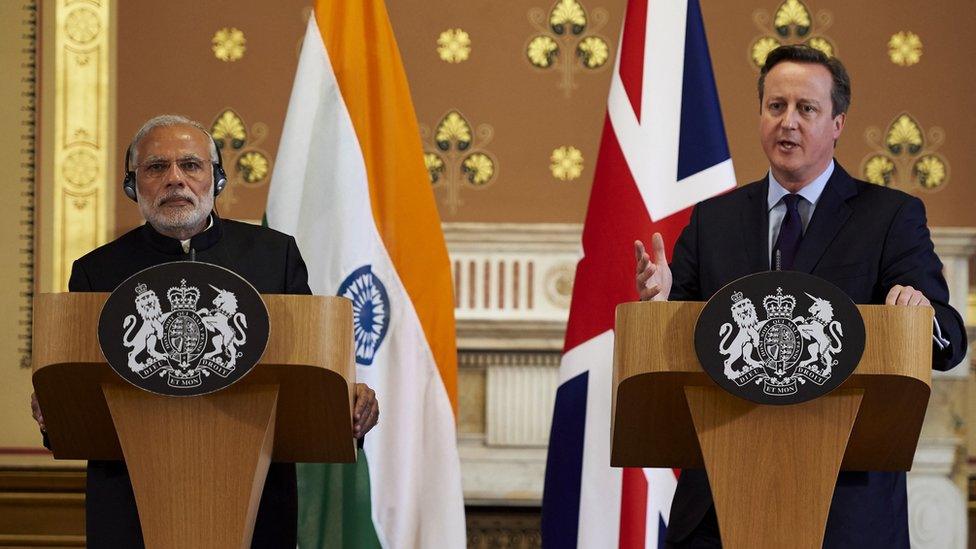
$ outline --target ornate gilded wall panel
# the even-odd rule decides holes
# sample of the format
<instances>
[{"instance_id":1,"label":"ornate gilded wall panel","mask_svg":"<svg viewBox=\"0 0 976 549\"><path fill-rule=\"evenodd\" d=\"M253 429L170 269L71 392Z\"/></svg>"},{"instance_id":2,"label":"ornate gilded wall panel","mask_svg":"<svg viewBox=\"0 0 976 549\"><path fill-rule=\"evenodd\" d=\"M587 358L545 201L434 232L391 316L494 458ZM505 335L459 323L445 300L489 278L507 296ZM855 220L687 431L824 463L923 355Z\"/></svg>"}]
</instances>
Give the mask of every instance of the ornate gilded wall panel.
<instances>
[{"instance_id":1,"label":"ornate gilded wall panel","mask_svg":"<svg viewBox=\"0 0 976 549\"><path fill-rule=\"evenodd\" d=\"M50 152L51 187L43 190L53 196L50 222L51 245L46 248L51 263L50 290L66 289L72 261L106 241L114 224L110 217L112 197L108 187L114 180L111 167L114 141L110 134L113 87L110 80L113 45L110 0L57 0L44 16L55 18L54 43L55 102L41 114L54 119L54 150Z\"/></svg>"}]
</instances>

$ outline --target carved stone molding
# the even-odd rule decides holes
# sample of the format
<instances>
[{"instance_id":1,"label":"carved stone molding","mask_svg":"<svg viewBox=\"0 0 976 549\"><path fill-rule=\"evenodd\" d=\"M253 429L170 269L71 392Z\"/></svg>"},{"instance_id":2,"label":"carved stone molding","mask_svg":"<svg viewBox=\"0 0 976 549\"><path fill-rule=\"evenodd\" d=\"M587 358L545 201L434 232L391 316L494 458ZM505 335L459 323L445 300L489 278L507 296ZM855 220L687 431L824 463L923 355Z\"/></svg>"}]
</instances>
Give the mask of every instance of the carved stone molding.
<instances>
[{"instance_id":1,"label":"carved stone molding","mask_svg":"<svg viewBox=\"0 0 976 549\"><path fill-rule=\"evenodd\" d=\"M967 520L964 493L948 477L954 469L959 439L948 437L921 440L915 456L912 472L908 476L908 494L909 528L912 548L964 549L967 545Z\"/></svg>"},{"instance_id":2,"label":"carved stone molding","mask_svg":"<svg viewBox=\"0 0 976 549\"><path fill-rule=\"evenodd\" d=\"M944 265L944 271L950 293L950 304L962 315L971 333L976 318L966 318L968 310L970 289L973 282L969 280L970 262L976 254L976 228L934 227L931 231L936 250ZM965 378L969 377L969 368L961 366L947 372L935 372L935 377L944 377ZM970 364L971 355L967 355L962 365Z\"/></svg>"},{"instance_id":3,"label":"carved stone molding","mask_svg":"<svg viewBox=\"0 0 976 549\"><path fill-rule=\"evenodd\" d=\"M533 447L546 448L548 441L554 406L555 393L558 386L558 368L551 366L529 365L518 366L504 365L490 365L487 369L486 398L486 444L494 446Z\"/></svg>"},{"instance_id":4,"label":"carved stone molding","mask_svg":"<svg viewBox=\"0 0 976 549\"><path fill-rule=\"evenodd\" d=\"M479 435L461 435L458 440L464 498L467 505L514 505L537 506L541 504L546 458L546 448L492 447L485 444L484 436Z\"/></svg>"},{"instance_id":5,"label":"carved stone molding","mask_svg":"<svg viewBox=\"0 0 976 549\"><path fill-rule=\"evenodd\" d=\"M580 257L580 226L575 224L521 224L445 223L444 229L454 277L456 313L461 333L466 321L542 321L566 323L576 265Z\"/></svg>"}]
</instances>

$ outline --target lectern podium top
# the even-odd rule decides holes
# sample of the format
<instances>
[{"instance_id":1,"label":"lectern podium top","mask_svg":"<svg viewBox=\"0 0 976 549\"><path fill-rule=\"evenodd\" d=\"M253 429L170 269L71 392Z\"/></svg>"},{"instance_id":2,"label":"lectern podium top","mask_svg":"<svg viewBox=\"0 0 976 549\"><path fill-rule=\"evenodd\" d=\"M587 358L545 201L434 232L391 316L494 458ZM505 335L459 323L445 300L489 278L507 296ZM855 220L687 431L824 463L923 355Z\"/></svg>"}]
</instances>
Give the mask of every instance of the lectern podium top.
<instances>
[{"instance_id":1,"label":"lectern podium top","mask_svg":"<svg viewBox=\"0 0 976 549\"><path fill-rule=\"evenodd\" d=\"M271 331L266 350L260 362L238 385L276 384L280 386L275 424L273 461L350 462L356 458L351 421L355 371L350 301L338 297L283 295L262 295L269 311ZM122 459L122 452L102 389L103 384L128 384L109 368L99 348L96 332L100 311L109 293L61 293L38 295L34 303L33 383L45 418L55 458L63 459Z\"/></svg>"},{"instance_id":2,"label":"lectern podium top","mask_svg":"<svg viewBox=\"0 0 976 549\"><path fill-rule=\"evenodd\" d=\"M688 386L716 387L714 381L700 368L694 346L694 328L704 302L635 302L622 304L617 307L614 364L613 423L611 465L618 466L704 468L703 458L683 387ZM933 312L930 308L859 305L867 333L864 353L854 373L838 389L862 389L864 394L842 465L842 470L908 470L911 466L930 392L932 349L931 335Z\"/></svg>"}]
</instances>

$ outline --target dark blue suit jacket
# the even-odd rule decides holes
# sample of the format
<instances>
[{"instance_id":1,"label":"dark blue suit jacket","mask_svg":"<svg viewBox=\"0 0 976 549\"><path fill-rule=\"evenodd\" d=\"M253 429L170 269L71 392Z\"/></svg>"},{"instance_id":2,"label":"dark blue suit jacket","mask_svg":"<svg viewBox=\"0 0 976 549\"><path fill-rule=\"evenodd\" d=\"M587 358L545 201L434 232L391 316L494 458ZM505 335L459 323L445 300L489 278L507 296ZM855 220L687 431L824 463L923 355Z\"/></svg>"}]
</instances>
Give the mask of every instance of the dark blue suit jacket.
<instances>
[{"instance_id":1,"label":"dark blue suit jacket","mask_svg":"<svg viewBox=\"0 0 976 549\"><path fill-rule=\"evenodd\" d=\"M909 285L923 292L932 303L942 334L951 344L943 350L933 346L933 369L946 370L959 363L965 355L966 339L962 318L948 303L948 289L928 231L923 202L907 194L854 179L837 163L805 232L795 260L795 270L810 273L832 282L859 304L882 304L892 285ZM671 267L674 280L670 300L706 300L728 283L748 274L769 270L767 178L698 204L675 246ZM841 472L836 486L826 527L824 547L892 548L909 546L905 472ZM672 505L667 537L670 542L682 541L697 527L713 504L705 471L687 470L682 473Z\"/></svg>"}]
</instances>

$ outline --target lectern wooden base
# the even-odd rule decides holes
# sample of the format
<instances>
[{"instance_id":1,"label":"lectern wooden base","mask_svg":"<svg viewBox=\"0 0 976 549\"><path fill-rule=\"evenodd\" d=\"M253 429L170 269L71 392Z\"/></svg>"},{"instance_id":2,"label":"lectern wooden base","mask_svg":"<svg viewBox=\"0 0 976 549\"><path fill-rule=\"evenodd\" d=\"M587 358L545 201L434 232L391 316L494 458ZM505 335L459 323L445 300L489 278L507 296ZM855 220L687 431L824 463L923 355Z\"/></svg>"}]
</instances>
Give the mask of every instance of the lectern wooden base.
<instances>
[{"instance_id":1,"label":"lectern wooden base","mask_svg":"<svg viewBox=\"0 0 976 549\"><path fill-rule=\"evenodd\" d=\"M685 387L685 392L699 439L709 478L724 547L731 549L781 548L785 547L818 549L822 546L826 521L835 484L863 394L860 389L840 390L821 398L792 406L788 414L781 407L757 405L738 398L717 387Z\"/></svg>"},{"instance_id":2,"label":"lectern wooden base","mask_svg":"<svg viewBox=\"0 0 976 549\"><path fill-rule=\"evenodd\" d=\"M33 381L45 418L55 459L125 460L129 469L145 543L149 548L249 548L261 494L271 459L277 462L356 462L356 449L352 431L352 409L355 373L352 303L345 298L318 296L264 295L271 321L271 335L262 359L244 379L217 393L187 398L159 396L139 390L114 373L105 362L93 330L78 329L96 326L108 294L93 293L41 294L34 299L34 333L33 358Z\"/></svg>"},{"instance_id":3,"label":"lectern wooden base","mask_svg":"<svg viewBox=\"0 0 976 549\"><path fill-rule=\"evenodd\" d=\"M707 469L725 548L821 547L829 508L839 471L897 471L910 469L930 393L933 311L928 307L859 306L867 331L864 353L856 371L836 390L815 400L787 406L760 406L723 392L701 368L695 352L693 333L703 303L644 302L619 305L616 321L611 465L619 467L670 467Z\"/></svg>"},{"instance_id":4,"label":"lectern wooden base","mask_svg":"<svg viewBox=\"0 0 976 549\"><path fill-rule=\"evenodd\" d=\"M254 524L272 453L278 390L276 385L237 385L213 394L190 398L161 397L127 385L105 383L103 391L119 436L135 495L146 548L250 548Z\"/></svg>"}]
</instances>

